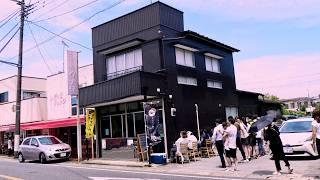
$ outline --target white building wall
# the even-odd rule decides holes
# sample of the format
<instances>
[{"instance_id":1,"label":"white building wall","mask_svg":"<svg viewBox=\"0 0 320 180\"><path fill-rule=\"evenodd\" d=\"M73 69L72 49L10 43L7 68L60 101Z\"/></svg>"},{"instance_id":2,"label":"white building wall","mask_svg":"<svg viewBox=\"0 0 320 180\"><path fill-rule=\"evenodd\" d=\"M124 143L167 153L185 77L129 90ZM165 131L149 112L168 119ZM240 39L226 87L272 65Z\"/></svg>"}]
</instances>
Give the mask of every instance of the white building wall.
<instances>
[{"instance_id":1,"label":"white building wall","mask_svg":"<svg viewBox=\"0 0 320 180\"><path fill-rule=\"evenodd\" d=\"M15 119L16 91L17 76L13 76L6 79L0 80L0 93L8 91L8 102L6 103L0 104L0 125L6 125L15 124ZM32 99L21 100L21 123L46 120L47 118L47 98L30 98ZM22 90L35 91L39 91L44 92L46 89L46 79L27 77L22 77Z\"/></svg>"},{"instance_id":2,"label":"white building wall","mask_svg":"<svg viewBox=\"0 0 320 180\"><path fill-rule=\"evenodd\" d=\"M68 118L72 116L71 109L72 108L71 103L71 97L72 96L68 95L67 80L66 73L61 73L48 77L47 80L47 95L48 99L47 103L48 111L48 120L52 120L63 119ZM88 86L93 84L93 65L88 65L79 68L79 83L80 87L83 87Z\"/></svg>"}]
</instances>

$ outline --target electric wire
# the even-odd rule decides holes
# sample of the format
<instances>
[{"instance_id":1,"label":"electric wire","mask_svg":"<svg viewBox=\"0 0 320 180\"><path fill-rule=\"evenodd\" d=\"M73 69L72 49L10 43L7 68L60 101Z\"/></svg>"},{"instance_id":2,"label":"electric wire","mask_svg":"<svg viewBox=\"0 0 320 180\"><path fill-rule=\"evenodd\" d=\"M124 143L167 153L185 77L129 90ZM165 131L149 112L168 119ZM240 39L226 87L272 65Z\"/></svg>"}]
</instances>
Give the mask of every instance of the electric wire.
<instances>
[{"instance_id":1,"label":"electric wire","mask_svg":"<svg viewBox=\"0 0 320 180\"><path fill-rule=\"evenodd\" d=\"M83 8L92 4L100 0L94 0L92 1L91 1L74 9L68 11L60 14L56 15L46 18L36 21L35 22L47 21L48 20L62 16L73 12Z\"/></svg>"},{"instance_id":2,"label":"electric wire","mask_svg":"<svg viewBox=\"0 0 320 180\"><path fill-rule=\"evenodd\" d=\"M11 41L15 36L19 30L19 27L16 31L7 42L2 48L0 51L0 53L4 50Z\"/></svg>"},{"instance_id":3,"label":"electric wire","mask_svg":"<svg viewBox=\"0 0 320 180\"><path fill-rule=\"evenodd\" d=\"M39 53L44 63L51 74L53 74L53 72L50 67L48 63L47 62L47 61L43 55L39 46L38 47L38 43L30 26L28 22L27 25L29 29L33 39L35 43Z\"/></svg>"},{"instance_id":4,"label":"electric wire","mask_svg":"<svg viewBox=\"0 0 320 180\"><path fill-rule=\"evenodd\" d=\"M10 29L7 33L8 34L6 34L0 39L0 43L14 30L18 25L20 23L18 23Z\"/></svg>"},{"instance_id":5,"label":"electric wire","mask_svg":"<svg viewBox=\"0 0 320 180\"><path fill-rule=\"evenodd\" d=\"M91 51L92 51L92 48L86 46L74 41L69 39L54 32L46 28L35 23L31 21L27 21L33 25L38 27L48 32L61 38L67 41L82 47Z\"/></svg>"},{"instance_id":6,"label":"electric wire","mask_svg":"<svg viewBox=\"0 0 320 180\"><path fill-rule=\"evenodd\" d=\"M68 32L73 29L87 21L91 19L95 16L114 7L127 0L120 0L115 3L103 9L96 12L90 16L86 18L80 22L70 27L59 33L58 34L51 37L39 43L38 42L38 46L40 46L54 39L60 35L64 34L64 33ZM22 52L24 53L28 52L36 48L36 46L34 46L32 47L27 49ZM19 56L17 55L11 58L9 59L11 60Z\"/></svg>"},{"instance_id":7,"label":"electric wire","mask_svg":"<svg viewBox=\"0 0 320 180\"><path fill-rule=\"evenodd\" d=\"M0 29L1 28L5 25L11 20L15 17L16 17L16 16L19 11L18 11L14 13L11 17L6 20L5 21L4 23L0 25Z\"/></svg>"},{"instance_id":8,"label":"electric wire","mask_svg":"<svg viewBox=\"0 0 320 180\"><path fill-rule=\"evenodd\" d=\"M59 4L55 6L43 13L37 16L33 19L33 21L42 16L46 14L50 13L56 9L63 5L70 0L65 0ZM47 4L45 5L47 6L49 4L51 4L49 3ZM53 2L52 0L51 2Z\"/></svg>"},{"instance_id":9,"label":"electric wire","mask_svg":"<svg viewBox=\"0 0 320 180\"><path fill-rule=\"evenodd\" d=\"M20 10L21 9L18 9L16 10L10 14L6 16L1 18L2 20L0 20L0 24L1 23L6 20L12 16L16 15ZM4 19L2 19L2 18L3 18Z\"/></svg>"}]
</instances>

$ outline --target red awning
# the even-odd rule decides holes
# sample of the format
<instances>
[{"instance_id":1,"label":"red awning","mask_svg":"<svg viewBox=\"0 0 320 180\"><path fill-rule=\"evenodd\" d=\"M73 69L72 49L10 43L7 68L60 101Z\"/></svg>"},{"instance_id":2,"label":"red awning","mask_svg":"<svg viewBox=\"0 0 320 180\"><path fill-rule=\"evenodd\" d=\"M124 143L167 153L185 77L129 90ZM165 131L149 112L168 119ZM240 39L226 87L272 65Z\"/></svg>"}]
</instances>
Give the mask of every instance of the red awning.
<instances>
[{"instance_id":1,"label":"red awning","mask_svg":"<svg viewBox=\"0 0 320 180\"><path fill-rule=\"evenodd\" d=\"M21 130L29 130L46 129L53 128L68 127L77 126L77 119L75 118L67 118L69 119L52 120L42 121L26 123L21 124ZM4 126L0 126L0 131L10 131L15 129L15 125L8 125ZM85 124L85 118L83 117L79 119L81 120L81 125Z\"/></svg>"}]
</instances>

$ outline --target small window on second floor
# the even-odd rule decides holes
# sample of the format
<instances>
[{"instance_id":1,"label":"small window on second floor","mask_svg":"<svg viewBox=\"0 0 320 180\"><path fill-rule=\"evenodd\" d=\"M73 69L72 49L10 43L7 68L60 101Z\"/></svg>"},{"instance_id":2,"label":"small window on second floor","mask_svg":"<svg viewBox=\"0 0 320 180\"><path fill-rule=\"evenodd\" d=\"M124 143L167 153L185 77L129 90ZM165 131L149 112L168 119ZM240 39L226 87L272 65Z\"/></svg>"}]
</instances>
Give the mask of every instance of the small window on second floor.
<instances>
[{"instance_id":1,"label":"small window on second floor","mask_svg":"<svg viewBox=\"0 0 320 180\"><path fill-rule=\"evenodd\" d=\"M178 84L182 84L187 85L197 86L197 79L192 77L178 76L177 79Z\"/></svg>"},{"instance_id":2,"label":"small window on second floor","mask_svg":"<svg viewBox=\"0 0 320 180\"><path fill-rule=\"evenodd\" d=\"M211 88L222 89L222 82L218 81L216 81L208 80L207 83L207 87Z\"/></svg>"},{"instance_id":3,"label":"small window on second floor","mask_svg":"<svg viewBox=\"0 0 320 180\"><path fill-rule=\"evenodd\" d=\"M0 103L3 103L8 102L8 92L2 92L4 93L0 93Z\"/></svg>"},{"instance_id":4,"label":"small window on second floor","mask_svg":"<svg viewBox=\"0 0 320 180\"><path fill-rule=\"evenodd\" d=\"M175 47L177 48L175 48L176 54L176 64L189 67L193 67L194 69L195 65L195 62L194 53L191 51Z\"/></svg>"},{"instance_id":5,"label":"small window on second floor","mask_svg":"<svg viewBox=\"0 0 320 180\"><path fill-rule=\"evenodd\" d=\"M213 58L214 57L205 56L205 60L206 68L207 71L219 73L221 72L220 68L220 64L219 59Z\"/></svg>"}]
</instances>

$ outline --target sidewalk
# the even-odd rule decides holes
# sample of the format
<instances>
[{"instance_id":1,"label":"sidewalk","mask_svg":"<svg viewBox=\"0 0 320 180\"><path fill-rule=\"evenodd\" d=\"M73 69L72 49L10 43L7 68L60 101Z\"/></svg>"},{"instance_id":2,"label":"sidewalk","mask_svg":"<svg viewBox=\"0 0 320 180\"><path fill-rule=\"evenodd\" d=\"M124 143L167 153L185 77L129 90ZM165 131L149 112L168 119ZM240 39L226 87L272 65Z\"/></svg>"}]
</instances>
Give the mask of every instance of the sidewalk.
<instances>
[{"instance_id":1,"label":"sidewalk","mask_svg":"<svg viewBox=\"0 0 320 180\"><path fill-rule=\"evenodd\" d=\"M247 163L239 163L238 171L232 172L226 172L225 169L219 168L221 163L219 157L203 158L199 161L181 164L170 163L166 165L152 165L151 167L139 166L131 166L128 164L126 164L130 162L122 162L121 166L127 166L125 167L111 167L117 164L107 164L111 161L105 161L108 163L100 163L104 160L94 160L89 163L82 162L82 164L99 165L112 165L108 168L122 169L135 171L143 171L161 173L180 174L189 175L210 176L227 177L231 177L245 179L258 179L285 180L289 179L296 180L308 180L317 179L317 176L320 177L320 160L296 161L290 161L294 170L294 174L286 174L284 165L282 163L283 171L284 173L280 176L275 176L271 174L275 171L274 161L270 160L269 156L265 156L258 159L253 160ZM107 167L101 166L97 167L105 168Z\"/></svg>"}]
</instances>

